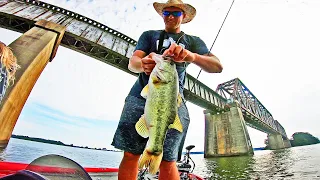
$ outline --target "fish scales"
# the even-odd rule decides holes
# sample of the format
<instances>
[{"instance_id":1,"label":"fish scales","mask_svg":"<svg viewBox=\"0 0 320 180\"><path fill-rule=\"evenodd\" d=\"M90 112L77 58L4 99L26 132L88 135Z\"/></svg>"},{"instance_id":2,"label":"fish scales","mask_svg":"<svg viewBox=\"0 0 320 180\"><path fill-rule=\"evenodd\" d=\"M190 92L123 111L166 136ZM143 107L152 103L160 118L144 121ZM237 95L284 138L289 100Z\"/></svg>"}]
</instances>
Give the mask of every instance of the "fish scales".
<instances>
[{"instance_id":1,"label":"fish scales","mask_svg":"<svg viewBox=\"0 0 320 180\"><path fill-rule=\"evenodd\" d=\"M150 143L150 147L153 147L152 151L158 152L162 149L162 145L165 138L166 137L162 135L165 134L167 130L169 125L172 124L175 118L177 111L176 109L177 105L176 101L177 101L176 89L173 89L169 87L173 85L154 85L155 87L153 92L151 85L149 88L150 90L150 97L148 97L150 101L150 106L148 107L153 107L153 109L149 111L150 110L146 109L146 117L147 121L153 121L149 123L151 127L152 126L150 130L150 134L154 132L156 136L153 136L149 139L151 144Z\"/></svg>"}]
</instances>

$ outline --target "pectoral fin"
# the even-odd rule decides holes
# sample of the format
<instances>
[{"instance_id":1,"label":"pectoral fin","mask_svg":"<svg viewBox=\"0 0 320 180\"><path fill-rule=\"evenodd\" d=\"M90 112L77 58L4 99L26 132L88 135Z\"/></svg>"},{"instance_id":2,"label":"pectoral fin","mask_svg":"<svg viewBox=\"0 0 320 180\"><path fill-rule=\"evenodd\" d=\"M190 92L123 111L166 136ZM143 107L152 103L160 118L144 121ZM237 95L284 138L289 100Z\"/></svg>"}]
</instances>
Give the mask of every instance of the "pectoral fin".
<instances>
[{"instance_id":1,"label":"pectoral fin","mask_svg":"<svg viewBox=\"0 0 320 180\"><path fill-rule=\"evenodd\" d=\"M182 102L182 98L180 93L178 93L177 99L177 103L178 107L180 107Z\"/></svg>"},{"instance_id":2,"label":"pectoral fin","mask_svg":"<svg viewBox=\"0 0 320 180\"><path fill-rule=\"evenodd\" d=\"M178 130L179 132L183 132L183 128L179 117L178 114L177 114L175 119L173 123L169 125L169 128L172 128Z\"/></svg>"},{"instance_id":3,"label":"pectoral fin","mask_svg":"<svg viewBox=\"0 0 320 180\"><path fill-rule=\"evenodd\" d=\"M140 94L140 95L146 99L149 91L149 85L146 85L142 90Z\"/></svg>"},{"instance_id":4,"label":"pectoral fin","mask_svg":"<svg viewBox=\"0 0 320 180\"><path fill-rule=\"evenodd\" d=\"M144 115L143 114L137 123L136 123L135 127L138 134L143 137L146 138L149 136L149 131L147 127Z\"/></svg>"}]
</instances>

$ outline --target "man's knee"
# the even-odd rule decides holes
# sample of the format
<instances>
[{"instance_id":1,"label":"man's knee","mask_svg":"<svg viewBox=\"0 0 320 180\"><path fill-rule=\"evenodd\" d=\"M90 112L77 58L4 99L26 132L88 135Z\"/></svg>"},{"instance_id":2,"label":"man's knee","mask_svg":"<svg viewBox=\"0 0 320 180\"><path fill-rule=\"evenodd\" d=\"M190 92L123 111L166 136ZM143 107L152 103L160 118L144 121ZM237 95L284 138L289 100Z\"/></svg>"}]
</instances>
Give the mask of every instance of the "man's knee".
<instances>
[{"instance_id":1,"label":"man's knee","mask_svg":"<svg viewBox=\"0 0 320 180\"><path fill-rule=\"evenodd\" d=\"M139 154L135 154L128 152L124 152L124 154L123 159L131 161L138 161L140 157L140 155Z\"/></svg>"},{"instance_id":2,"label":"man's knee","mask_svg":"<svg viewBox=\"0 0 320 180\"><path fill-rule=\"evenodd\" d=\"M165 168L165 169L173 167L176 167L176 161L168 161L162 160L160 166L160 168Z\"/></svg>"}]
</instances>

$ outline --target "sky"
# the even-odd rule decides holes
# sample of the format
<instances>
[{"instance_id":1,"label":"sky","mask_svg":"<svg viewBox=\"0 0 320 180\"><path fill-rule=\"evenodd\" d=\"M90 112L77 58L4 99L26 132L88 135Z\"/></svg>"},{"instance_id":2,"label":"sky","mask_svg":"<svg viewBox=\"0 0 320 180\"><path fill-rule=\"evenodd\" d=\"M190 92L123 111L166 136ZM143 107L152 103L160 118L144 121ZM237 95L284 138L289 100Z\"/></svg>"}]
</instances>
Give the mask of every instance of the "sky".
<instances>
[{"instance_id":1,"label":"sky","mask_svg":"<svg viewBox=\"0 0 320 180\"><path fill-rule=\"evenodd\" d=\"M320 100L319 67L320 56L318 52L320 39L320 26L318 22L320 2L316 0L236 0L211 52L219 58L224 68L222 73L216 74L207 73L202 71L199 80L215 90L218 84L237 78L241 80L285 129L290 138L294 132L308 132L315 136L320 138L319 123L320 112L318 109ZM26 103L14 129L14 134L58 140L68 144L113 149L111 142L120 117L125 98L136 78L116 68L69 49L60 46L55 59L47 65L34 87ZM44 0L47 2L73 11L96 20L137 40L143 31L153 29L164 29L162 18L155 12L152 6L153 1L147 0L131 1L107 0ZM233 0L185 0L184 2L192 4L197 10L197 15L193 21L180 27L185 33L199 36L210 48L217 34L223 20ZM203 109L187 102L191 120L185 145L195 144L197 151L203 151L204 143L204 120ZM263 147L267 134L248 127L251 140L254 147ZM0 40L8 44L20 36L19 33L0 28ZM196 78L200 68L191 64L186 71Z\"/></svg>"}]
</instances>

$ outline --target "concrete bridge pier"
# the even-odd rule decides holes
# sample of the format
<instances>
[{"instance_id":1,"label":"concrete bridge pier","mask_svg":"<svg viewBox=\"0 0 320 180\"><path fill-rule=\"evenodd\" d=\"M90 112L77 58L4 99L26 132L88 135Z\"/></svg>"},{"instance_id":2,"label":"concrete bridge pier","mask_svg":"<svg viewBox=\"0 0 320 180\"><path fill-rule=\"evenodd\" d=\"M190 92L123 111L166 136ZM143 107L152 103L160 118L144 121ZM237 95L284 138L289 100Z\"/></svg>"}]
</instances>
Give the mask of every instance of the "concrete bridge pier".
<instances>
[{"instance_id":1,"label":"concrete bridge pier","mask_svg":"<svg viewBox=\"0 0 320 180\"><path fill-rule=\"evenodd\" d=\"M289 140L284 140L281 134L268 134L268 141L270 149L274 150L287 148L291 147L291 144Z\"/></svg>"},{"instance_id":2,"label":"concrete bridge pier","mask_svg":"<svg viewBox=\"0 0 320 180\"><path fill-rule=\"evenodd\" d=\"M284 140L284 144L285 148L290 148L291 146L290 140L289 139L285 140L284 138L283 142Z\"/></svg>"},{"instance_id":3,"label":"concrete bridge pier","mask_svg":"<svg viewBox=\"0 0 320 180\"><path fill-rule=\"evenodd\" d=\"M37 25L25 33L9 45L17 59L18 63L21 68L17 70L15 77L16 79L14 85L9 87L6 91L6 93L0 105L0 148L5 148L9 141L16 123L26 101L38 78L49 61L53 59L66 29L65 27L45 20L40 20L34 25Z\"/></svg>"},{"instance_id":4,"label":"concrete bridge pier","mask_svg":"<svg viewBox=\"0 0 320 180\"><path fill-rule=\"evenodd\" d=\"M253 150L249 135L247 129L239 104L235 102L230 104L230 111L219 113L214 113L210 111L206 110L204 111L205 117L205 141L204 154L205 158L212 157L228 156L251 155L253 154Z\"/></svg>"}]
</instances>

